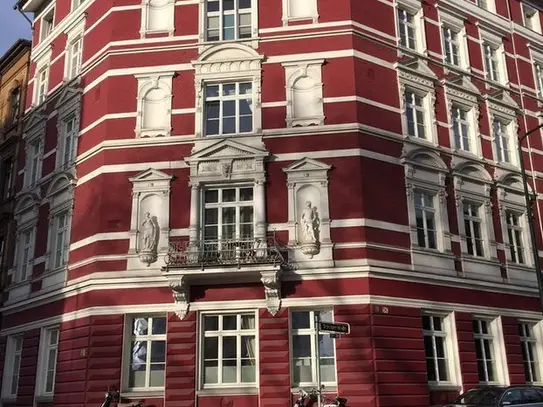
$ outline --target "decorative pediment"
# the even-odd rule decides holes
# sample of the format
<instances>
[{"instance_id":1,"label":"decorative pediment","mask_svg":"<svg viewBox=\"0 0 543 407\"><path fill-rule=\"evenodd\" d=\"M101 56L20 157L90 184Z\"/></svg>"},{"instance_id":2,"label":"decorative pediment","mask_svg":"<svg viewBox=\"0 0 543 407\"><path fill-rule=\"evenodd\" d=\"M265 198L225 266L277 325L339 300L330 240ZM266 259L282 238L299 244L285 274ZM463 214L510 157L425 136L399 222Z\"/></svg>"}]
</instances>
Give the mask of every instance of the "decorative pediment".
<instances>
[{"instance_id":1,"label":"decorative pediment","mask_svg":"<svg viewBox=\"0 0 543 407\"><path fill-rule=\"evenodd\" d=\"M481 95L480 90L464 75L456 75L452 77L444 80L441 82L448 87L447 92L451 92L453 90L458 91L462 93L469 93L473 95Z\"/></svg>"},{"instance_id":2,"label":"decorative pediment","mask_svg":"<svg viewBox=\"0 0 543 407\"><path fill-rule=\"evenodd\" d=\"M46 197L49 198L72 188L77 184L75 178L71 173L64 172L55 176L50 183L47 189L46 193Z\"/></svg>"},{"instance_id":3,"label":"decorative pediment","mask_svg":"<svg viewBox=\"0 0 543 407\"><path fill-rule=\"evenodd\" d=\"M497 91L490 94L486 95L486 97L489 102L491 109L501 112L510 116L515 116L520 110L518 103L512 98L506 90L501 90L501 89Z\"/></svg>"},{"instance_id":4,"label":"decorative pediment","mask_svg":"<svg viewBox=\"0 0 543 407\"><path fill-rule=\"evenodd\" d=\"M48 115L45 111L44 106L30 113L24 125L24 131L23 138L30 138L37 133L45 130Z\"/></svg>"},{"instance_id":5,"label":"decorative pediment","mask_svg":"<svg viewBox=\"0 0 543 407\"><path fill-rule=\"evenodd\" d=\"M438 154L430 150L422 148L409 149L404 146L401 159L402 164L407 165L421 167L431 170L435 171L446 172L448 171L448 167Z\"/></svg>"},{"instance_id":6,"label":"decorative pediment","mask_svg":"<svg viewBox=\"0 0 543 407\"><path fill-rule=\"evenodd\" d=\"M135 176L128 179L132 182L146 182L170 180L174 177L173 176L152 168L150 168L141 172Z\"/></svg>"},{"instance_id":7,"label":"decorative pediment","mask_svg":"<svg viewBox=\"0 0 543 407\"><path fill-rule=\"evenodd\" d=\"M490 184L494 181L491 176L487 170L480 164L472 161L457 157L453 157L451 164L454 177L481 183Z\"/></svg>"},{"instance_id":8,"label":"decorative pediment","mask_svg":"<svg viewBox=\"0 0 543 407\"><path fill-rule=\"evenodd\" d=\"M253 49L246 45L232 43L234 44L222 44L215 46L209 48L200 55L198 59L191 62L195 68L197 75L202 74L227 74L232 72L254 70L259 69L264 56L259 54Z\"/></svg>"},{"instance_id":9,"label":"decorative pediment","mask_svg":"<svg viewBox=\"0 0 543 407\"><path fill-rule=\"evenodd\" d=\"M331 166L316 160L306 157L304 157L285 168L282 170L286 173L300 172L323 171L327 171L331 169Z\"/></svg>"},{"instance_id":10,"label":"decorative pediment","mask_svg":"<svg viewBox=\"0 0 543 407\"><path fill-rule=\"evenodd\" d=\"M56 101L55 108L58 109L68 104L73 103L73 99L78 100L81 96L83 92L82 88L78 86L80 82L76 81L77 82L71 83L63 88L57 100Z\"/></svg>"},{"instance_id":11,"label":"decorative pediment","mask_svg":"<svg viewBox=\"0 0 543 407\"><path fill-rule=\"evenodd\" d=\"M15 214L19 214L23 212L33 210L37 210L40 202L40 198L37 194L33 193L25 193L17 197L17 202L14 210Z\"/></svg>"},{"instance_id":12,"label":"decorative pediment","mask_svg":"<svg viewBox=\"0 0 543 407\"><path fill-rule=\"evenodd\" d=\"M398 62L398 68L400 71L400 77L403 77L412 74L423 76L425 78L433 81L437 80L436 74L429 68L427 64L421 62L419 58L413 57Z\"/></svg>"},{"instance_id":13,"label":"decorative pediment","mask_svg":"<svg viewBox=\"0 0 543 407\"><path fill-rule=\"evenodd\" d=\"M230 139L225 139L209 146L202 148L185 159L190 168L191 178L191 182L196 182L204 180L248 179L258 179L263 180L265 177L263 159L269 155L268 151L234 141Z\"/></svg>"}]
</instances>

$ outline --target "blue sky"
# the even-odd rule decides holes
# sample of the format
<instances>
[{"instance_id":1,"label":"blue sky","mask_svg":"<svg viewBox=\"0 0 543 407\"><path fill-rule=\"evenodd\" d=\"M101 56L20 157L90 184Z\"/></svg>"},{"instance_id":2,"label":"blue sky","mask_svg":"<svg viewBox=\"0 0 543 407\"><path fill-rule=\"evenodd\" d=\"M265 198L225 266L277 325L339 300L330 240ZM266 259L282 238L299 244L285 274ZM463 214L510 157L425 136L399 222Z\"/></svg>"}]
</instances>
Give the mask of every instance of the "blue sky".
<instances>
[{"instance_id":1,"label":"blue sky","mask_svg":"<svg viewBox=\"0 0 543 407\"><path fill-rule=\"evenodd\" d=\"M29 24L18 11L13 10L13 6L16 2L16 0L0 0L0 57L4 54L17 39L22 38L31 39L31 29Z\"/></svg>"}]
</instances>

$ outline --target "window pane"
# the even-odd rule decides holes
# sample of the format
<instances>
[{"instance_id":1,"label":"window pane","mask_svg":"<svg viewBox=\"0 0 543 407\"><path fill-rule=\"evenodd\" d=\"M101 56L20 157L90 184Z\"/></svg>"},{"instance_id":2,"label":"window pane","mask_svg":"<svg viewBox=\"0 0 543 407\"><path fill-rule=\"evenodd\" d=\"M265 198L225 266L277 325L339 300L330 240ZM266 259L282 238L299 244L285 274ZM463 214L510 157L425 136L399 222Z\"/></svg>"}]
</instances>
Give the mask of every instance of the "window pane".
<instances>
[{"instance_id":1,"label":"window pane","mask_svg":"<svg viewBox=\"0 0 543 407\"><path fill-rule=\"evenodd\" d=\"M204 359L208 360L209 359L217 359L218 357L218 338L216 337L206 337L204 340Z\"/></svg>"},{"instance_id":2,"label":"window pane","mask_svg":"<svg viewBox=\"0 0 543 407\"><path fill-rule=\"evenodd\" d=\"M155 317L153 318L152 327L152 333L156 335L157 334L166 334L166 318L164 317Z\"/></svg>"},{"instance_id":3,"label":"window pane","mask_svg":"<svg viewBox=\"0 0 543 407\"><path fill-rule=\"evenodd\" d=\"M237 315L227 315L223 316L223 330L236 330L237 328Z\"/></svg>"},{"instance_id":4,"label":"window pane","mask_svg":"<svg viewBox=\"0 0 543 407\"><path fill-rule=\"evenodd\" d=\"M242 116L244 117L240 117L240 130L239 128L240 133L247 133L252 131L253 130L252 123L252 116Z\"/></svg>"},{"instance_id":5,"label":"window pane","mask_svg":"<svg viewBox=\"0 0 543 407\"><path fill-rule=\"evenodd\" d=\"M224 189L222 192L222 201L225 202L235 202L236 200L236 189Z\"/></svg>"},{"instance_id":6,"label":"window pane","mask_svg":"<svg viewBox=\"0 0 543 407\"><path fill-rule=\"evenodd\" d=\"M220 5L219 1L209 0L207 2L207 12L214 12L219 11L220 7Z\"/></svg>"},{"instance_id":7,"label":"window pane","mask_svg":"<svg viewBox=\"0 0 543 407\"><path fill-rule=\"evenodd\" d=\"M151 343L151 363L154 363L165 362L166 345L166 341L154 341L152 342Z\"/></svg>"},{"instance_id":8,"label":"window pane","mask_svg":"<svg viewBox=\"0 0 543 407\"><path fill-rule=\"evenodd\" d=\"M331 338L330 335L319 335L319 355L321 358L326 357L333 357L334 355L334 339Z\"/></svg>"},{"instance_id":9,"label":"window pane","mask_svg":"<svg viewBox=\"0 0 543 407\"><path fill-rule=\"evenodd\" d=\"M236 115L236 102L232 100L228 100L230 101L224 101L223 104L223 116L230 117L232 117Z\"/></svg>"},{"instance_id":10,"label":"window pane","mask_svg":"<svg viewBox=\"0 0 543 407\"><path fill-rule=\"evenodd\" d=\"M236 94L236 84L234 83L230 84L223 84L223 93L222 91L223 96L231 96ZM232 22L233 20L233 16L228 16L232 18Z\"/></svg>"},{"instance_id":11,"label":"window pane","mask_svg":"<svg viewBox=\"0 0 543 407\"><path fill-rule=\"evenodd\" d=\"M238 0L238 5L239 9L244 9L251 8L251 0Z\"/></svg>"},{"instance_id":12,"label":"window pane","mask_svg":"<svg viewBox=\"0 0 543 407\"><path fill-rule=\"evenodd\" d=\"M433 358L435 356L434 353L432 338L431 336L424 336L425 355L429 358Z\"/></svg>"},{"instance_id":13,"label":"window pane","mask_svg":"<svg viewBox=\"0 0 543 407\"><path fill-rule=\"evenodd\" d=\"M333 357L328 359L321 359L320 364L320 366L321 380L325 382L335 382L335 365Z\"/></svg>"},{"instance_id":14,"label":"window pane","mask_svg":"<svg viewBox=\"0 0 543 407\"><path fill-rule=\"evenodd\" d=\"M236 132L236 120L233 116L232 118L223 118L223 126L222 133L225 134L231 134Z\"/></svg>"},{"instance_id":15,"label":"window pane","mask_svg":"<svg viewBox=\"0 0 543 407\"><path fill-rule=\"evenodd\" d=\"M253 207L251 206L249 207L244 207L240 208L240 220L242 223L253 222Z\"/></svg>"},{"instance_id":16,"label":"window pane","mask_svg":"<svg viewBox=\"0 0 543 407\"><path fill-rule=\"evenodd\" d=\"M293 354L294 358L311 357L311 339L309 335L293 335Z\"/></svg>"},{"instance_id":17,"label":"window pane","mask_svg":"<svg viewBox=\"0 0 543 407\"><path fill-rule=\"evenodd\" d=\"M439 380L442 381L447 381L448 379L448 375L446 365L446 360L444 359L438 359L438 364Z\"/></svg>"},{"instance_id":18,"label":"window pane","mask_svg":"<svg viewBox=\"0 0 543 407\"><path fill-rule=\"evenodd\" d=\"M206 190L205 193L205 203L217 203L218 201L218 190Z\"/></svg>"},{"instance_id":19,"label":"window pane","mask_svg":"<svg viewBox=\"0 0 543 407\"><path fill-rule=\"evenodd\" d=\"M249 383L256 382L256 368L255 363L253 359L250 359L246 360L242 360L241 363L241 381L245 383Z\"/></svg>"},{"instance_id":20,"label":"window pane","mask_svg":"<svg viewBox=\"0 0 543 407\"><path fill-rule=\"evenodd\" d=\"M437 355L435 355L439 358L443 358L445 357L445 353L443 339L442 337L435 337L436 351Z\"/></svg>"},{"instance_id":21,"label":"window pane","mask_svg":"<svg viewBox=\"0 0 543 407\"><path fill-rule=\"evenodd\" d=\"M253 315L242 315L241 318L241 328L242 330L247 329L254 329L255 327L255 316Z\"/></svg>"},{"instance_id":22,"label":"window pane","mask_svg":"<svg viewBox=\"0 0 543 407\"><path fill-rule=\"evenodd\" d=\"M222 372L223 376L222 379L223 383L236 383L237 381L237 377L236 360L224 360L223 363L223 367Z\"/></svg>"},{"instance_id":23,"label":"window pane","mask_svg":"<svg viewBox=\"0 0 543 407\"><path fill-rule=\"evenodd\" d=\"M237 355L236 349L236 337L234 336L231 336L227 337L223 337L223 358L227 359L231 358L235 359Z\"/></svg>"},{"instance_id":24,"label":"window pane","mask_svg":"<svg viewBox=\"0 0 543 407\"><path fill-rule=\"evenodd\" d=\"M253 336L242 336L241 339L241 358L255 359L255 337Z\"/></svg>"},{"instance_id":25,"label":"window pane","mask_svg":"<svg viewBox=\"0 0 543 407\"><path fill-rule=\"evenodd\" d=\"M207 383L213 384L214 383L218 383L218 361L214 360L216 361L205 361L204 364L204 382Z\"/></svg>"},{"instance_id":26,"label":"window pane","mask_svg":"<svg viewBox=\"0 0 543 407\"><path fill-rule=\"evenodd\" d=\"M150 379L150 384L149 382L150 387L163 387L165 382L165 364L153 364L152 366L151 364Z\"/></svg>"},{"instance_id":27,"label":"window pane","mask_svg":"<svg viewBox=\"0 0 543 407\"><path fill-rule=\"evenodd\" d=\"M294 366L293 370L294 380L295 383L308 382L312 382L312 372L311 361L310 357L305 359L299 359L294 361Z\"/></svg>"},{"instance_id":28,"label":"window pane","mask_svg":"<svg viewBox=\"0 0 543 407\"><path fill-rule=\"evenodd\" d=\"M305 329L310 327L310 313L308 312L292 312L291 317L292 315L292 328L295 329Z\"/></svg>"},{"instance_id":29,"label":"window pane","mask_svg":"<svg viewBox=\"0 0 543 407\"><path fill-rule=\"evenodd\" d=\"M234 0L222 0L223 8L223 10L233 10L234 8Z\"/></svg>"},{"instance_id":30,"label":"window pane","mask_svg":"<svg viewBox=\"0 0 543 407\"><path fill-rule=\"evenodd\" d=\"M252 201L253 199L253 188L240 188L240 201Z\"/></svg>"}]
</instances>

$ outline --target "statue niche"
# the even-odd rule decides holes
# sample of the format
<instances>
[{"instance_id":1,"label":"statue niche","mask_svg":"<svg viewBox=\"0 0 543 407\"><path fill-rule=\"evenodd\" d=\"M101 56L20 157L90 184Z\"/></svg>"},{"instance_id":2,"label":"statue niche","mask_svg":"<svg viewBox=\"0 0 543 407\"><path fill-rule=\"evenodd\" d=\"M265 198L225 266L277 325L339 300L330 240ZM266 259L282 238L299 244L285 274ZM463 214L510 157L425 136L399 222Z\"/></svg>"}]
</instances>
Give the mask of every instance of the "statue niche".
<instances>
[{"instance_id":1,"label":"statue niche","mask_svg":"<svg viewBox=\"0 0 543 407\"><path fill-rule=\"evenodd\" d=\"M140 247L139 254L140 260L148 266L157 260L157 249L160 229L158 223L157 216L151 216L150 212L145 212L143 221L140 227Z\"/></svg>"},{"instance_id":2,"label":"statue niche","mask_svg":"<svg viewBox=\"0 0 543 407\"><path fill-rule=\"evenodd\" d=\"M300 215L300 237L299 242L301 245L302 252L311 258L319 252L319 226L320 224L317 207L312 205L311 201L305 201L305 206Z\"/></svg>"}]
</instances>

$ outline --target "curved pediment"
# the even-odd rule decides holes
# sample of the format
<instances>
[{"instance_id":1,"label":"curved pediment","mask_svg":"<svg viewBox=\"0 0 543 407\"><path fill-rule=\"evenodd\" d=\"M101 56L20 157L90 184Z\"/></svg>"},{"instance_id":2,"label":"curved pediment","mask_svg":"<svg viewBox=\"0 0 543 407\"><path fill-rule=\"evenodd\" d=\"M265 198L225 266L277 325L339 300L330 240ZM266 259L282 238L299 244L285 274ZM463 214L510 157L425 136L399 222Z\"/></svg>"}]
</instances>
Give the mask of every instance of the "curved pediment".
<instances>
[{"instance_id":1,"label":"curved pediment","mask_svg":"<svg viewBox=\"0 0 543 407\"><path fill-rule=\"evenodd\" d=\"M35 209L39 204L40 201L38 196L33 193L26 193L18 197L14 212L19 213Z\"/></svg>"},{"instance_id":2,"label":"curved pediment","mask_svg":"<svg viewBox=\"0 0 543 407\"><path fill-rule=\"evenodd\" d=\"M448 167L438 154L432 151L423 148L419 148L408 152L404 156L402 161L405 163L408 163L412 165L424 167L430 169L434 169L442 171L447 171Z\"/></svg>"},{"instance_id":3,"label":"curved pediment","mask_svg":"<svg viewBox=\"0 0 543 407\"><path fill-rule=\"evenodd\" d=\"M477 181L488 183L492 182L492 178L486 169L482 165L468 161L455 165L454 171L455 175Z\"/></svg>"},{"instance_id":4,"label":"curved pediment","mask_svg":"<svg viewBox=\"0 0 543 407\"><path fill-rule=\"evenodd\" d=\"M47 189L46 194L47 197L50 197L59 193L63 192L70 187L75 185L76 182L74 177L68 173L60 173L53 178L50 183Z\"/></svg>"},{"instance_id":5,"label":"curved pediment","mask_svg":"<svg viewBox=\"0 0 543 407\"><path fill-rule=\"evenodd\" d=\"M212 47L203 52L196 61L192 61L197 75L214 74L229 74L235 72L241 72L253 70L260 70L263 56L258 54L255 50L248 46L241 44L221 44Z\"/></svg>"}]
</instances>

